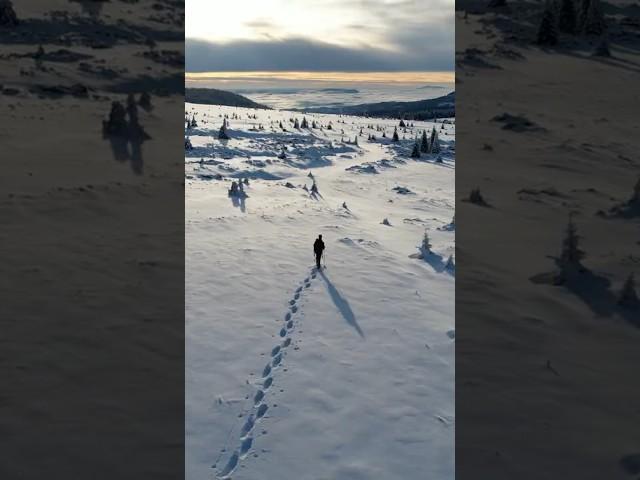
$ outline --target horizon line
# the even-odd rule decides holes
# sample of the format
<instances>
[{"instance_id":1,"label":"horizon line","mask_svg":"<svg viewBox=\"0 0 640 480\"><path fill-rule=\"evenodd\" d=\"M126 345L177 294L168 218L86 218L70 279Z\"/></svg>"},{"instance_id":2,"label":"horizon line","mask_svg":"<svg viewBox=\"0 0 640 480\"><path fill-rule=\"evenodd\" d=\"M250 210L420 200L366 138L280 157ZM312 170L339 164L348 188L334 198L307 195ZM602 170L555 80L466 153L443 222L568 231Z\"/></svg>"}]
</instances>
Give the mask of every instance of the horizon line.
<instances>
[{"instance_id":1,"label":"horizon line","mask_svg":"<svg viewBox=\"0 0 640 480\"><path fill-rule=\"evenodd\" d=\"M255 81L276 80L294 80L348 82L389 83L455 83L455 71L373 71L369 72L323 71L247 71L241 72L233 71L217 72L185 72L185 80L193 82L216 80L224 82L229 82L237 80L251 80Z\"/></svg>"}]
</instances>

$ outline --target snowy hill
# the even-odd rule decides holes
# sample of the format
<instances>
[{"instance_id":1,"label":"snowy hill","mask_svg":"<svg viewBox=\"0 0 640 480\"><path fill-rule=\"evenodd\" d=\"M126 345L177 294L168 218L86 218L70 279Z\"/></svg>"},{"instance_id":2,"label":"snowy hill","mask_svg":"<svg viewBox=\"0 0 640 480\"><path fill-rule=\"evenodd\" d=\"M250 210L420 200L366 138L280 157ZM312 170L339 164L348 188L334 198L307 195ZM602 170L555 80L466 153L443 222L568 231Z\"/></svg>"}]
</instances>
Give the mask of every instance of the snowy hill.
<instances>
[{"instance_id":1,"label":"snowy hill","mask_svg":"<svg viewBox=\"0 0 640 480\"><path fill-rule=\"evenodd\" d=\"M223 105L237 107L241 107L261 109L269 109L269 107L262 105L247 98L241 95L222 90L210 88L185 88L185 101L190 103L210 105Z\"/></svg>"},{"instance_id":2,"label":"snowy hill","mask_svg":"<svg viewBox=\"0 0 640 480\"><path fill-rule=\"evenodd\" d=\"M400 102L383 102L343 106L321 107L305 109L306 111L314 113L339 113L349 115L364 115L376 117L399 117L417 119L427 119L435 117L443 117L455 115L455 92L452 92L447 95L435 98L416 101Z\"/></svg>"},{"instance_id":3,"label":"snowy hill","mask_svg":"<svg viewBox=\"0 0 640 480\"><path fill-rule=\"evenodd\" d=\"M184 133L192 148L185 151L186 204L186 478L283 479L454 479L454 269L444 267L448 256L454 254L454 212L455 124L436 124L441 152L410 159L415 137L432 130L434 123L420 122L398 130L399 142L390 141L397 121L352 117L186 104L186 116L198 124ZM312 245L317 234L324 234L326 269L318 273L313 268ZM248 178L243 195L229 197L230 184ZM423 257L419 250L426 229L434 252ZM217 139L226 115L228 140ZM308 191L315 180L319 194Z\"/></svg>"}]
</instances>

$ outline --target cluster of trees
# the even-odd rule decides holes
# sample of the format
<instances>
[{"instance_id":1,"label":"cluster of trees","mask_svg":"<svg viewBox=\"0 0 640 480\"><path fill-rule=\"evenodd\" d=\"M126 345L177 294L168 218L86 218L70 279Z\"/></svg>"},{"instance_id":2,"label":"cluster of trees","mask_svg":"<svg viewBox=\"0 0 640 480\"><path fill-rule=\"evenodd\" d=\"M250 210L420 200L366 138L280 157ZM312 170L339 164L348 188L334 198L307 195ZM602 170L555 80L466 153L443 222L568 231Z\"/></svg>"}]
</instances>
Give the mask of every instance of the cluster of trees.
<instances>
[{"instance_id":1,"label":"cluster of trees","mask_svg":"<svg viewBox=\"0 0 640 480\"><path fill-rule=\"evenodd\" d=\"M412 158L420 158L422 154L439 154L441 150L440 144L439 142L438 133L433 126L430 136L427 136L426 130L422 131L422 136L420 141L416 140L411 155ZM441 161L440 157L438 161Z\"/></svg>"},{"instance_id":2,"label":"cluster of trees","mask_svg":"<svg viewBox=\"0 0 640 480\"><path fill-rule=\"evenodd\" d=\"M607 28L606 22L600 0L564 0L547 0L538 30L536 42L540 45L551 46L556 45L559 41L559 34L576 35L582 34L603 37ZM604 38L600 45L606 46Z\"/></svg>"}]
</instances>

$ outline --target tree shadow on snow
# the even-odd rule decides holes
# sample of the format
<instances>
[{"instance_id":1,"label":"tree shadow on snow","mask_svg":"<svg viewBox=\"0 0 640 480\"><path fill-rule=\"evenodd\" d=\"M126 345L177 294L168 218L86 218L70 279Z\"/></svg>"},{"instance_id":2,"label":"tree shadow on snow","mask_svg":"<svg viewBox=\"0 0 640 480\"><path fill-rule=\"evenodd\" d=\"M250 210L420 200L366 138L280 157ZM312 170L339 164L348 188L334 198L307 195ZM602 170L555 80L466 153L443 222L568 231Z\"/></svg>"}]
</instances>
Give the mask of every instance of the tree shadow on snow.
<instances>
[{"instance_id":1,"label":"tree shadow on snow","mask_svg":"<svg viewBox=\"0 0 640 480\"><path fill-rule=\"evenodd\" d=\"M530 277L531 282L537 284L544 284L563 287L582 301L597 317L606 318L618 315L633 325L640 327L640 323L637 318L637 312L619 305L617 295L611 289L611 283L609 279L593 272L582 266L579 270L566 273L554 272L543 273Z\"/></svg>"},{"instance_id":2,"label":"tree shadow on snow","mask_svg":"<svg viewBox=\"0 0 640 480\"><path fill-rule=\"evenodd\" d=\"M363 338L365 338L364 333L357 322L356 318L348 302L340 293L325 274L324 270L320 270L320 274L327 286L327 289L334 304L338 309L347 323L356 330L359 335Z\"/></svg>"}]
</instances>

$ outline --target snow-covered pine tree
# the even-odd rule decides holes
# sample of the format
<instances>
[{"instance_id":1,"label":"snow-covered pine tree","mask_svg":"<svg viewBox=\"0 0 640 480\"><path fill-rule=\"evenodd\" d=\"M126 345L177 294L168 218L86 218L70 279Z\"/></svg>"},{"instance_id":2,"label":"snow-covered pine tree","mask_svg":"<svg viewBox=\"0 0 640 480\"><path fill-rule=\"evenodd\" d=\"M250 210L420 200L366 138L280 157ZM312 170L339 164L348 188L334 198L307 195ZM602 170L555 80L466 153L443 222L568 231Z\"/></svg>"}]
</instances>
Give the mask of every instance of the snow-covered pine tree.
<instances>
[{"instance_id":1,"label":"snow-covered pine tree","mask_svg":"<svg viewBox=\"0 0 640 480\"><path fill-rule=\"evenodd\" d=\"M558 35L556 29L556 20L553 6L550 1L547 0L540 23L537 35L536 44L544 46L552 46L557 44L558 40Z\"/></svg>"},{"instance_id":2,"label":"snow-covered pine tree","mask_svg":"<svg viewBox=\"0 0 640 480\"><path fill-rule=\"evenodd\" d=\"M573 35L577 30L577 16L576 11L573 0L559 0L561 1L560 5L558 23L558 28L561 32Z\"/></svg>"},{"instance_id":3,"label":"snow-covered pine tree","mask_svg":"<svg viewBox=\"0 0 640 480\"><path fill-rule=\"evenodd\" d=\"M563 270L569 267L576 267L580 266L580 261L584 256L584 252L579 247L579 241L580 237L577 233L577 229L570 215L566 229L564 238L562 242L561 253L559 258L559 262Z\"/></svg>"},{"instance_id":4,"label":"snow-covered pine tree","mask_svg":"<svg viewBox=\"0 0 640 480\"><path fill-rule=\"evenodd\" d=\"M440 153L440 146L439 139L437 131L434 131L434 135L431 137L433 138L432 142L430 146L430 151L432 154L436 154Z\"/></svg>"},{"instance_id":5,"label":"snow-covered pine tree","mask_svg":"<svg viewBox=\"0 0 640 480\"><path fill-rule=\"evenodd\" d=\"M296 118L294 122L294 128L296 129L300 129L300 125L298 119Z\"/></svg>"},{"instance_id":6,"label":"snow-covered pine tree","mask_svg":"<svg viewBox=\"0 0 640 480\"><path fill-rule=\"evenodd\" d=\"M0 0L0 26L6 27L10 27L17 26L19 22L11 1L12 0Z\"/></svg>"},{"instance_id":7,"label":"snow-covered pine tree","mask_svg":"<svg viewBox=\"0 0 640 480\"><path fill-rule=\"evenodd\" d=\"M413 149L411 154L411 158L420 158L420 149L418 143L414 143Z\"/></svg>"},{"instance_id":8,"label":"snow-covered pine tree","mask_svg":"<svg viewBox=\"0 0 640 480\"><path fill-rule=\"evenodd\" d=\"M621 290L620 295L618 300L618 304L625 307L636 308L640 303L640 301L636 292L635 287L635 281L633 273L628 276Z\"/></svg>"},{"instance_id":9,"label":"snow-covered pine tree","mask_svg":"<svg viewBox=\"0 0 640 480\"><path fill-rule=\"evenodd\" d=\"M227 128L226 121L224 121L223 124L220 129L218 135L218 139L222 140L226 140L230 139L230 138L227 132Z\"/></svg>"},{"instance_id":10,"label":"snow-covered pine tree","mask_svg":"<svg viewBox=\"0 0 640 480\"><path fill-rule=\"evenodd\" d=\"M429 153L429 147L430 147L428 138L426 132L426 130L423 130L422 134L421 143L420 149L422 153Z\"/></svg>"},{"instance_id":11,"label":"snow-covered pine tree","mask_svg":"<svg viewBox=\"0 0 640 480\"><path fill-rule=\"evenodd\" d=\"M474 188L476 189L472 189L469 195L469 202L478 205L486 206L488 204L487 203L483 197L479 188Z\"/></svg>"},{"instance_id":12,"label":"snow-covered pine tree","mask_svg":"<svg viewBox=\"0 0 640 480\"><path fill-rule=\"evenodd\" d=\"M404 128L406 125L403 119L401 119L399 123L399 126L402 128Z\"/></svg>"},{"instance_id":13,"label":"snow-covered pine tree","mask_svg":"<svg viewBox=\"0 0 640 480\"><path fill-rule=\"evenodd\" d=\"M425 258L430 255L432 254L431 247L432 247L428 233L429 232L425 230L424 236L423 237L422 242L419 248L423 258Z\"/></svg>"},{"instance_id":14,"label":"snow-covered pine tree","mask_svg":"<svg viewBox=\"0 0 640 480\"><path fill-rule=\"evenodd\" d=\"M308 123L306 117L303 117L303 120L301 124L301 128L306 129L308 129Z\"/></svg>"},{"instance_id":15,"label":"snow-covered pine tree","mask_svg":"<svg viewBox=\"0 0 640 480\"><path fill-rule=\"evenodd\" d=\"M583 28L583 32L588 35L601 35L605 32L607 27L602 7L600 0L590 0Z\"/></svg>"},{"instance_id":16,"label":"snow-covered pine tree","mask_svg":"<svg viewBox=\"0 0 640 480\"><path fill-rule=\"evenodd\" d=\"M357 146L358 146L358 138L356 135L354 138L354 145Z\"/></svg>"},{"instance_id":17,"label":"snow-covered pine tree","mask_svg":"<svg viewBox=\"0 0 640 480\"><path fill-rule=\"evenodd\" d=\"M590 8L591 0L578 0L579 2L578 6L577 21L577 31L582 32L586 24L589 8Z\"/></svg>"},{"instance_id":18,"label":"snow-covered pine tree","mask_svg":"<svg viewBox=\"0 0 640 480\"><path fill-rule=\"evenodd\" d=\"M394 131L392 139L393 142L397 142L399 141L398 130L397 132L397 127L394 127Z\"/></svg>"}]
</instances>

